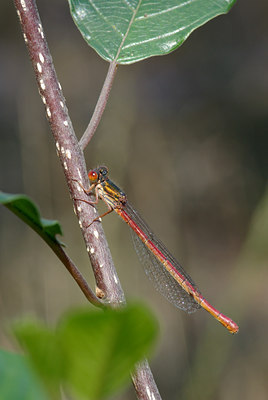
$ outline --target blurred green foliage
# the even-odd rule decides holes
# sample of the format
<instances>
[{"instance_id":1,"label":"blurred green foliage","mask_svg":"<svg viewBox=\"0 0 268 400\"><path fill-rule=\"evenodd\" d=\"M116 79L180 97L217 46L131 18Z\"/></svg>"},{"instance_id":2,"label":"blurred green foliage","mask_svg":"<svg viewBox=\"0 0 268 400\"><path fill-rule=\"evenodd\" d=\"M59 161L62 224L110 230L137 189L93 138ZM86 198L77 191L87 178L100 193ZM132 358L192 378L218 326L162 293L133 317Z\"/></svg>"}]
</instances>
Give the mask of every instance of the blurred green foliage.
<instances>
[{"instance_id":1,"label":"blurred green foliage","mask_svg":"<svg viewBox=\"0 0 268 400\"><path fill-rule=\"evenodd\" d=\"M33 399L46 399L36 378L38 376L51 400L61 398L61 388L62 384L68 393L72 393L76 399L86 399L99 400L109 397L130 381L130 373L136 363L151 352L156 338L157 330L157 323L149 309L141 305L132 305L119 309L108 309L103 311L83 309L70 312L63 317L55 329L48 328L42 323L32 320L26 320L15 323L13 328L15 335L26 354L34 373L29 369L26 361L22 356L2 351L0 353L0 398L4 400Z\"/></svg>"}]
</instances>

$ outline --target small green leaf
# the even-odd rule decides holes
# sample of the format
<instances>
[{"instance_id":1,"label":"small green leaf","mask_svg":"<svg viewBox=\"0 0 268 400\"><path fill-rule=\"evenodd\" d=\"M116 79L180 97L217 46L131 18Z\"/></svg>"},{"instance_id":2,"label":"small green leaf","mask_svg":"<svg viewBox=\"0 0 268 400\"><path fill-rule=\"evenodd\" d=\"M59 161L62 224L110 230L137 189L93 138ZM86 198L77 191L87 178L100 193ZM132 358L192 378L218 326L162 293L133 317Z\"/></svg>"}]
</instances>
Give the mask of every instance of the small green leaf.
<instances>
[{"instance_id":1,"label":"small green leaf","mask_svg":"<svg viewBox=\"0 0 268 400\"><path fill-rule=\"evenodd\" d=\"M44 392L29 366L24 356L2 350L0 350L0 399L7 400L48 400Z\"/></svg>"},{"instance_id":2,"label":"small green leaf","mask_svg":"<svg viewBox=\"0 0 268 400\"><path fill-rule=\"evenodd\" d=\"M49 393L51 398L59 398L60 384L63 374L62 372L63 368L62 355L59 344L54 332L45 327L44 325L39 322L31 321L17 322L13 328L15 335L21 346L28 354L31 365L43 382Z\"/></svg>"},{"instance_id":3,"label":"small green leaf","mask_svg":"<svg viewBox=\"0 0 268 400\"><path fill-rule=\"evenodd\" d=\"M37 322L29 322L17 323L14 329L15 335L22 347L28 354L31 364L50 393L55 396L60 385L64 383L67 389L73 393L75 398L86 398L92 400L100 400L111 395L129 380L130 371L134 368L134 364L148 354L151 350L156 337L157 327L156 321L148 309L142 306L129 306L119 310L109 309L104 312L96 310L81 310L67 314L54 332Z\"/></svg>"},{"instance_id":4,"label":"small green leaf","mask_svg":"<svg viewBox=\"0 0 268 400\"><path fill-rule=\"evenodd\" d=\"M60 244L56 236L58 234L62 235L61 227L57 221L53 220L41 219L39 211L37 207L30 198L24 195L18 194L11 194L0 192L0 203L4 205L21 219L33 229L47 242L54 242Z\"/></svg>"},{"instance_id":5,"label":"small green leaf","mask_svg":"<svg viewBox=\"0 0 268 400\"><path fill-rule=\"evenodd\" d=\"M236 0L162 0L155 1L147 0L119 0L115 2L109 2L105 0L97 0L93 2L86 0L68 0L73 19L85 40L102 57L108 61L115 61L120 64L130 64L154 56L167 54L179 47L193 31L213 18L221 14L227 13Z\"/></svg>"}]
</instances>

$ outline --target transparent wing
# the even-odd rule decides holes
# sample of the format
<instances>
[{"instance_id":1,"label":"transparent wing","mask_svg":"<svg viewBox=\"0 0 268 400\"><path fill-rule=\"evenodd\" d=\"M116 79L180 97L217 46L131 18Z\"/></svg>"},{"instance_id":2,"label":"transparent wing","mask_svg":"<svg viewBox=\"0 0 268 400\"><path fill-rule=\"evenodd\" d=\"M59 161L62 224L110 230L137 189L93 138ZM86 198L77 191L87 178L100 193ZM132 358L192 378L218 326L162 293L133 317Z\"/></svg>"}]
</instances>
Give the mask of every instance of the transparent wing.
<instances>
[{"instance_id":1,"label":"transparent wing","mask_svg":"<svg viewBox=\"0 0 268 400\"><path fill-rule=\"evenodd\" d=\"M186 292L166 269L165 267L143 242L135 232L131 228L131 231L135 249L148 277L152 282L155 288L170 302L177 307L188 313L193 313L201 307L194 299L193 297ZM184 276L193 287L198 290L191 278L183 269L176 259L169 252L159 239L151 232L149 227L132 206L128 202L124 208L124 211L132 218L133 218L146 235L154 244L179 273Z\"/></svg>"}]
</instances>

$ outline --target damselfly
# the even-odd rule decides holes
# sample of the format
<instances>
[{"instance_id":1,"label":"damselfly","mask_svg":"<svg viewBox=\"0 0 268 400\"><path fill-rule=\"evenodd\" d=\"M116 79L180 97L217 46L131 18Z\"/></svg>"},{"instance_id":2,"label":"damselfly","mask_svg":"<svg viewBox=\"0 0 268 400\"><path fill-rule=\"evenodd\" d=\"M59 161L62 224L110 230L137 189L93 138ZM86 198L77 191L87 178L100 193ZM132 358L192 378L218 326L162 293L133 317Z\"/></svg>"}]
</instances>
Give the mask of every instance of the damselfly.
<instances>
[{"instance_id":1,"label":"damselfly","mask_svg":"<svg viewBox=\"0 0 268 400\"><path fill-rule=\"evenodd\" d=\"M128 201L126 194L109 179L108 174L108 169L103 166L89 171L88 175L91 184L89 190L84 190L88 193L95 193L96 200L88 203L93 204L97 203L100 197L108 207L108 211L101 216L103 216L114 211L133 229L134 245L148 276L152 281L157 290L172 303L177 307L191 314L201 307L207 311L232 333L237 333L239 328L237 324L228 317L224 315L215 308L204 298L191 278L159 239L154 235L149 227L138 213Z\"/></svg>"}]
</instances>

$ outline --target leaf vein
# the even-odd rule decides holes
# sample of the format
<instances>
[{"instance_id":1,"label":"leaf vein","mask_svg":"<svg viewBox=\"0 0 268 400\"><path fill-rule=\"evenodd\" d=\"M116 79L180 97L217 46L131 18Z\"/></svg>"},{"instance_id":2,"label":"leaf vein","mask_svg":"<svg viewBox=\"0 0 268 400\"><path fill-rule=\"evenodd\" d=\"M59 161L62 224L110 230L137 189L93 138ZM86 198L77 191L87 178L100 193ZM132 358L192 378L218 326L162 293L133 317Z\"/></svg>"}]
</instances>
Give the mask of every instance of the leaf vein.
<instances>
[{"instance_id":1,"label":"leaf vein","mask_svg":"<svg viewBox=\"0 0 268 400\"><path fill-rule=\"evenodd\" d=\"M123 0L124 3L127 4L128 7L133 11L135 11L135 8L130 4L128 0Z\"/></svg>"},{"instance_id":2,"label":"leaf vein","mask_svg":"<svg viewBox=\"0 0 268 400\"><path fill-rule=\"evenodd\" d=\"M168 8L164 10L159 11L155 13L147 14L146 17L146 19L151 18L157 16L159 16L163 14L168 13L192 3L200 0L188 0L178 5ZM144 15L136 18L136 21L143 20L145 19Z\"/></svg>"},{"instance_id":3,"label":"leaf vein","mask_svg":"<svg viewBox=\"0 0 268 400\"><path fill-rule=\"evenodd\" d=\"M133 9L133 14L131 19L130 20L129 25L121 43L118 49L118 51L115 58L115 62L117 60L119 56L124 44L129 32L132 25L134 21L135 17L136 16L142 1L143 0L139 0L138 4L137 5L136 9Z\"/></svg>"},{"instance_id":4,"label":"leaf vein","mask_svg":"<svg viewBox=\"0 0 268 400\"><path fill-rule=\"evenodd\" d=\"M154 41L164 39L164 38L172 36L192 26L195 26L197 22L198 22L206 18L206 15L199 18L197 19L193 22L185 26L179 28L171 32L166 33L161 35L155 36L151 38L143 40L138 42L134 42L129 44L122 47L122 50L126 50L125 49L137 46Z\"/></svg>"}]
</instances>

